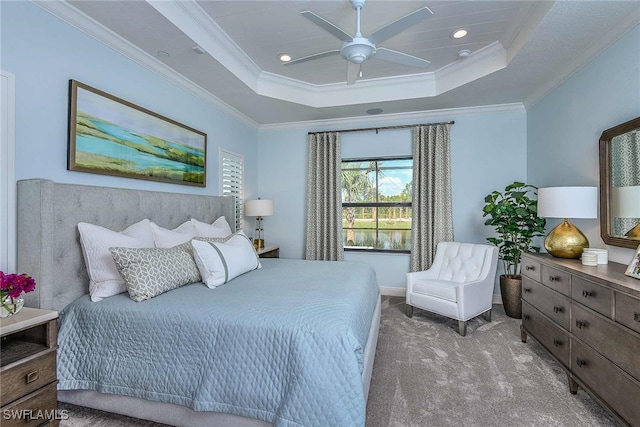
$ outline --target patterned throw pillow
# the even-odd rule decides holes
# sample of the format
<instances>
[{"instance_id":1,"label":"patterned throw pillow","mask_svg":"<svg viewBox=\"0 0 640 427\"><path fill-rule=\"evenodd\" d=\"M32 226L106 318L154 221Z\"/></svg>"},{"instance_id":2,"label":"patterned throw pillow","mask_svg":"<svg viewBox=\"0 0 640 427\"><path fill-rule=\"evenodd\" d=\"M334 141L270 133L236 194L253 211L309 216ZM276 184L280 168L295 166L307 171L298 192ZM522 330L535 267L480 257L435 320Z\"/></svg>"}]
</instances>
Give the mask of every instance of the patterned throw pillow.
<instances>
[{"instance_id":1,"label":"patterned throw pillow","mask_svg":"<svg viewBox=\"0 0 640 427\"><path fill-rule=\"evenodd\" d=\"M143 301L184 285L201 281L199 271L189 250L188 246L183 244L172 248L133 248L113 247L109 249L118 270L122 276L131 299L138 301Z\"/></svg>"}]
</instances>

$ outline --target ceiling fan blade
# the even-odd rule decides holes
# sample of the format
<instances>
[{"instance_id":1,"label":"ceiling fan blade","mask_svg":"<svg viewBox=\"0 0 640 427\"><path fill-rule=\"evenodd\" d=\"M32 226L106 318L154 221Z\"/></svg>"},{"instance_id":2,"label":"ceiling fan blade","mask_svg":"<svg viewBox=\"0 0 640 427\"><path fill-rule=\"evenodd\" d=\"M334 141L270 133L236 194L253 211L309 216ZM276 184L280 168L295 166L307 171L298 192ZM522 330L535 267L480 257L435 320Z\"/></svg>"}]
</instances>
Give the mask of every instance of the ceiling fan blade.
<instances>
[{"instance_id":1,"label":"ceiling fan blade","mask_svg":"<svg viewBox=\"0 0 640 427\"><path fill-rule=\"evenodd\" d=\"M376 52L375 57L376 58L391 62L417 67L427 67L430 63L430 61L411 55L393 50L385 48L378 48Z\"/></svg>"},{"instance_id":2,"label":"ceiling fan blade","mask_svg":"<svg viewBox=\"0 0 640 427\"><path fill-rule=\"evenodd\" d=\"M323 29L333 35L340 40L346 42L352 41L352 36L351 36L341 29L333 24L310 11L304 11L300 14Z\"/></svg>"},{"instance_id":3,"label":"ceiling fan blade","mask_svg":"<svg viewBox=\"0 0 640 427\"><path fill-rule=\"evenodd\" d=\"M425 6L391 23L386 26L379 29L369 36L370 41L375 44L381 43L430 16L434 14L429 8Z\"/></svg>"},{"instance_id":4,"label":"ceiling fan blade","mask_svg":"<svg viewBox=\"0 0 640 427\"><path fill-rule=\"evenodd\" d=\"M340 50L335 50L327 51L315 54L300 58L292 60L283 64L284 65L290 65L308 61L317 59L329 56L335 55L340 53Z\"/></svg>"},{"instance_id":5,"label":"ceiling fan blade","mask_svg":"<svg viewBox=\"0 0 640 427\"><path fill-rule=\"evenodd\" d=\"M354 84L360 75L360 72L361 64L357 64L350 61L347 61L348 65L347 72L347 85L351 85Z\"/></svg>"}]
</instances>

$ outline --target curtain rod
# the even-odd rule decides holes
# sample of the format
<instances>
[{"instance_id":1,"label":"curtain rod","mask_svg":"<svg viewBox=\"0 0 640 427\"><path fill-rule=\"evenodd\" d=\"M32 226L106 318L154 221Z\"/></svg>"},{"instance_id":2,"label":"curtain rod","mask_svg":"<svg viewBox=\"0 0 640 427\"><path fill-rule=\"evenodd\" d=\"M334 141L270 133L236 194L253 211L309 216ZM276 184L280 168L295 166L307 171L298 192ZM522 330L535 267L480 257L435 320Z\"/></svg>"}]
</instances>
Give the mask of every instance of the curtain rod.
<instances>
[{"instance_id":1,"label":"curtain rod","mask_svg":"<svg viewBox=\"0 0 640 427\"><path fill-rule=\"evenodd\" d=\"M344 133L357 132L372 131L376 131L376 135L379 130L399 129L416 127L417 126L424 126L444 124L451 124L451 125L455 124L455 121L447 121L449 122L444 122L424 124L400 125L392 126L375 127L352 129L343 130L323 131L326 132L335 132ZM321 132L308 132L308 134L323 133Z\"/></svg>"}]
</instances>

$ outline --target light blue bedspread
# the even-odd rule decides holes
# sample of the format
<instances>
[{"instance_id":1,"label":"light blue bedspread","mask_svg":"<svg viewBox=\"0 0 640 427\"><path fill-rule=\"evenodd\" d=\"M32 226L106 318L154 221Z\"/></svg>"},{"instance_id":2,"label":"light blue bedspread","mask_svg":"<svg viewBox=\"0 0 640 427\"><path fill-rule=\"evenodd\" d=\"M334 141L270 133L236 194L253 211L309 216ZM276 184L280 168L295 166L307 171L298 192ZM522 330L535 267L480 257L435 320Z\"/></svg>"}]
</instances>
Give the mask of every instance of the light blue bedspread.
<instances>
[{"instance_id":1,"label":"light blue bedspread","mask_svg":"<svg viewBox=\"0 0 640 427\"><path fill-rule=\"evenodd\" d=\"M361 263L309 261L281 259L261 259L264 268L247 273L216 289L210 289L200 283L188 285L143 302L133 302L126 293L95 303L86 295L66 307L60 314L58 373L60 390L86 389L131 396L183 405L198 411L216 411L260 419L278 426L365 426L365 404L362 385L363 352L379 294L374 273L370 266Z\"/></svg>"}]
</instances>

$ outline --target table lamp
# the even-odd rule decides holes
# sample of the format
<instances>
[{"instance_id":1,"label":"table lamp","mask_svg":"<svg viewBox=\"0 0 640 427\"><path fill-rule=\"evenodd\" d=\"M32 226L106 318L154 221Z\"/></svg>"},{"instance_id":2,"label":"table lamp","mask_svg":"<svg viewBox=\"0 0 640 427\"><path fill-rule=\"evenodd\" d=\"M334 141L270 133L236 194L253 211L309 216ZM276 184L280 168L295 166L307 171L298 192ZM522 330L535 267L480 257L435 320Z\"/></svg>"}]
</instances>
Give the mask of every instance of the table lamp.
<instances>
[{"instance_id":1,"label":"table lamp","mask_svg":"<svg viewBox=\"0 0 640 427\"><path fill-rule=\"evenodd\" d=\"M264 200L260 198L256 200L249 200L245 202L245 216L256 217L256 235L254 239L254 248L259 249L264 248L264 240L262 234L263 231L262 224L263 217L273 215L274 209L274 205L272 200Z\"/></svg>"},{"instance_id":2,"label":"table lamp","mask_svg":"<svg viewBox=\"0 0 640 427\"><path fill-rule=\"evenodd\" d=\"M554 218L563 218L563 222L551 231L545 238L544 245L547 252L553 256L561 258L579 258L584 248L589 247L588 239L579 229L569 222L567 218L597 218L597 187L549 187L538 189L537 213L539 217Z\"/></svg>"},{"instance_id":3,"label":"table lamp","mask_svg":"<svg viewBox=\"0 0 640 427\"><path fill-rule=\"evenodd\" d=\"M640 186L626 186L622 187L612 187L611 211L614 218L640 219ZM637 225L626 232L625 236L631 239L640 240L640 221Z\"/></svg>"}]
</instances>

